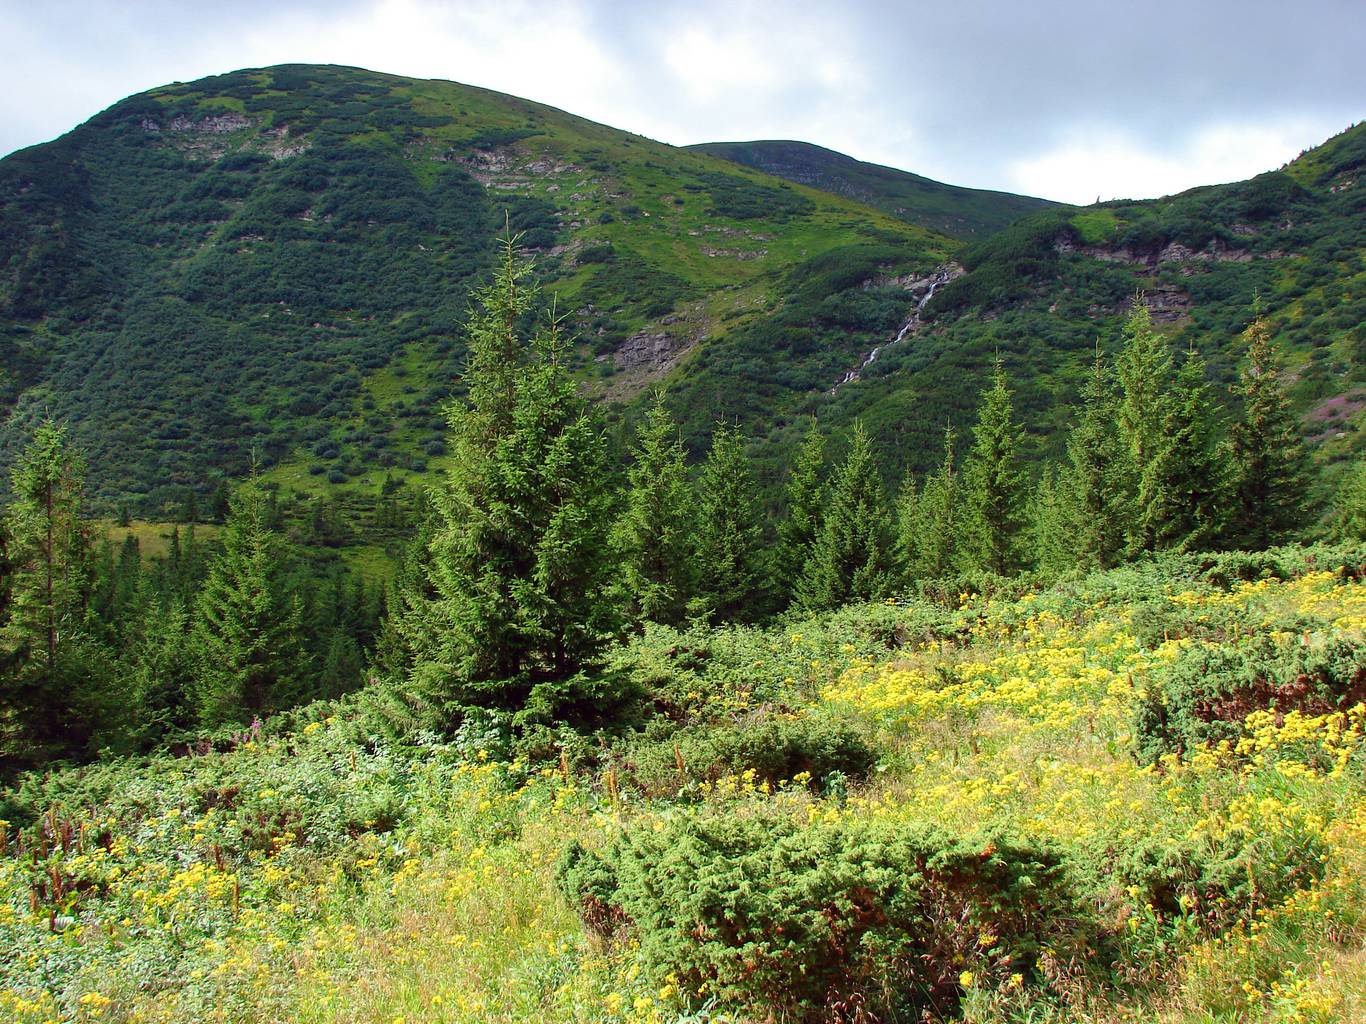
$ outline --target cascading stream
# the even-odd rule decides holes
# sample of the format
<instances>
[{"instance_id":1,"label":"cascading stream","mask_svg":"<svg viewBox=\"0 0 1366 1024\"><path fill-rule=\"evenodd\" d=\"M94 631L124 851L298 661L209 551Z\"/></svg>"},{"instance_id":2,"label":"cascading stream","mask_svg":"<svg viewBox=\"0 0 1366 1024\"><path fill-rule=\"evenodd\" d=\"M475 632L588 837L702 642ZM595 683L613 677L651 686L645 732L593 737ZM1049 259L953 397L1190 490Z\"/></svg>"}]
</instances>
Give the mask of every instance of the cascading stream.
<instances>
[{"instance_id":1,"label":"cascading stream","mask_svg":"<svg viewBox=\"0 0 1366 1024\"><path fill-rule=\"evenodd\" d=\"M927 279L916 284L911 290L925 288L924 292L918 299L909 317L901 326L893 338L881 345L874 347L864 358L858 367L847 372L839 382L831 389L830 394L834 394L841 386L860 379L862 371L876 361L882 351L889 346L897 344L921 325L923 311L939 287L951 281L963 273L962 268L956 264L948 264L938 269Z\"/></svg>"}]
</instances>

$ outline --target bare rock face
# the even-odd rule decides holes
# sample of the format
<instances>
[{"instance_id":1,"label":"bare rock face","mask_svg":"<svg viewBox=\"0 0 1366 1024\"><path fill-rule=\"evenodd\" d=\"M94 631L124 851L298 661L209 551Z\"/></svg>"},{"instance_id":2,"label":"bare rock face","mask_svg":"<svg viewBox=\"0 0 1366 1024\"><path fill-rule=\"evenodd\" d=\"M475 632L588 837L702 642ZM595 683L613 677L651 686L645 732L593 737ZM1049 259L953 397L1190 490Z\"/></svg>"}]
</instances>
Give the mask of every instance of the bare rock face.
<instances>
[{"instance_id":1,"label":"bare rock face","mask_svg":"<svg viewBox=\"0 0 1366 1024\"><path fill-rule=\"evenodd\" d=\"M1158 284L1145 292L1144 299L1154 322L1163 323L1174 323L1185 317L1193 304L1191 298L1184 290L1170 284Z\"/></svg>"},{"instance_id":2,"label":"bare rock face","mask_svg":"<svg viewBox=\"0 0 1366 1024\"><path fill-rule=\"evenodd\" d=\"M165 127L172 132L192 132L202 134L226 134L250 128L253 123L251 119L237 113L225 113L220 115L208 116L195 120L182 116L174 117Z\"/></svg>"},{"instance_id":3,"label":"bare rock face","mask_svg":"<svg viewBox=\"0 0 1366 1024\"><path fill-rule=\"evenodd\" d=\"M669 334L644 331L630 337L615 350L611 357L618 370L628 370L640 367L659 367L668 363L680 352L689 346L689 339Z\"/></svg>"}]
</instances>

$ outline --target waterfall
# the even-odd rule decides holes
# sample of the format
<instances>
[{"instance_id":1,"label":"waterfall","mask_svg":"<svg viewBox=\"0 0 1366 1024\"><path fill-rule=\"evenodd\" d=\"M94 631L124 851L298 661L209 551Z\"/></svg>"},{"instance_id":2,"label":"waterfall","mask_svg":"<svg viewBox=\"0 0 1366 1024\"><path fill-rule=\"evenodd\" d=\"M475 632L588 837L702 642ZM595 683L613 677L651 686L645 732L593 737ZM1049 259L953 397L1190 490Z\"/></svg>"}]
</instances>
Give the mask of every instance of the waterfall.
<instances>
[{"instance_id":1,"label":"waterfall","mask_svg":"<svg viewBox=\"0 0 1366 1024\"><path fill-rule=\"evenodd\" d=\"M857 368L847 371L828 393L833 394L844 385L859 380L862 372L875 361L884 348L902 342L906 336L919 328L924 310L938 289L963 273L962 267L952 263L939 268L927 278L917 282L910 288L913 292L923 288L923 292L916 301L911 313L891 339L873 348L862 360Z\"/></svg>"}]
</instances>

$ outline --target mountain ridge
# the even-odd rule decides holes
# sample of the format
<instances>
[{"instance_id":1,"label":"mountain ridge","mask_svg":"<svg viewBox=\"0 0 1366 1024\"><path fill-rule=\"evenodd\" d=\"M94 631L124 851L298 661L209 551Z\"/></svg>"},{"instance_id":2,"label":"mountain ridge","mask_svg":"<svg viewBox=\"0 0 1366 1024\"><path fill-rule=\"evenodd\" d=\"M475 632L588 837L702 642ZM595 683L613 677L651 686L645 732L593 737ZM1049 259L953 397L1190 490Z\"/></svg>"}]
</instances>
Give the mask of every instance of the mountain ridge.
<instances>
[{"instance_id":1,"label":"mountain ridge","mask_svg":"<svg viewBox=\"0 0 1366 1024\"><path fill-rule=\"evenodd\" d=\"M977 189L943 183L909 171L860 160L816 144L792 140L757 140L746 142L721 142L694 144L685 148L714 155L791 181L849 197L897 217L964 240L985 237L1029 213L1063 204L997 190Z\"/></svg>"}]
</instances>

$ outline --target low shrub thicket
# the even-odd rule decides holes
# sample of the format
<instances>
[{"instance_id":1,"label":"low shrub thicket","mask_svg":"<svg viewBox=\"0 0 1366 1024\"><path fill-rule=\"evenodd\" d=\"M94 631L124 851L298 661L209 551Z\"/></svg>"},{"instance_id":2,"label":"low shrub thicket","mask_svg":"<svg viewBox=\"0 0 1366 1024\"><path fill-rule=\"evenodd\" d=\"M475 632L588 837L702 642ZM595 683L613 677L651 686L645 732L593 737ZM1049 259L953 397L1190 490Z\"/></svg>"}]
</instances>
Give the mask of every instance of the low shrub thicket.
<instances>
[{"instance_id":1,"label":"low shrub thicket","mask_svg":"<svg viewBox=\"0 0 1366 1024\"><path fill-rule=\"evenodd\" d=\"M628 830L601 855L573 844L559 863L557 882L590 926L608 935L624 930L638 941L645 960L684 989L758 1014L790 1020L885 1019L926 1006L944 1007L978 977L1035 974L1043 946L1084 941L1075 900L1058 855L1047 848L997 835L955 836L929 826L845 821L800 824L785 816L761 814L739 820L718 814Z\"/></svg>"}]
</instances>

